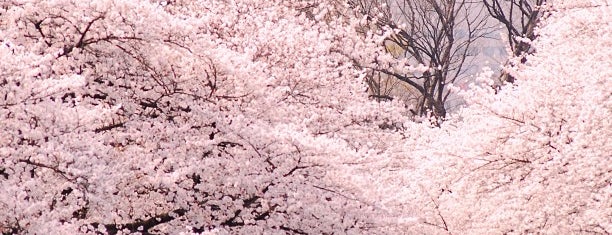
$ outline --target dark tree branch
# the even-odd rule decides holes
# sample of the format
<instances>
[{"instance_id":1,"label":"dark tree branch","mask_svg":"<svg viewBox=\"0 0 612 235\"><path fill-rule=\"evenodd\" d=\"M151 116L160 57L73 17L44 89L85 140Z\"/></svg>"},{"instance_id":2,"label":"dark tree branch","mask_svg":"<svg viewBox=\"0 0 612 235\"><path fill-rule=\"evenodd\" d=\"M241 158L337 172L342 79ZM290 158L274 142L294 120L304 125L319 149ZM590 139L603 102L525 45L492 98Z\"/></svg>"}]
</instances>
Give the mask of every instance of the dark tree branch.
<instances>
[{"instance_id":1,"label":"dark tree branch","mask_svg":"<svg viewBox=\"0 0 612 235\"><path fill-rule=\"evenodd\" d=\"M148 230L158 225L169 222L173 220L186 214L188 210L182 209L176 209L169 213L164 213L145 220L136 220L135 222L124 224L108 224L94 223L90 224L96 229L100 226L103 226L105 229L107 234L114 235L123 230L127 230L131 233L139 232L142 234L151 234ZM102 234L100 231L98 234Z\"/></svg>"}]
</instances>

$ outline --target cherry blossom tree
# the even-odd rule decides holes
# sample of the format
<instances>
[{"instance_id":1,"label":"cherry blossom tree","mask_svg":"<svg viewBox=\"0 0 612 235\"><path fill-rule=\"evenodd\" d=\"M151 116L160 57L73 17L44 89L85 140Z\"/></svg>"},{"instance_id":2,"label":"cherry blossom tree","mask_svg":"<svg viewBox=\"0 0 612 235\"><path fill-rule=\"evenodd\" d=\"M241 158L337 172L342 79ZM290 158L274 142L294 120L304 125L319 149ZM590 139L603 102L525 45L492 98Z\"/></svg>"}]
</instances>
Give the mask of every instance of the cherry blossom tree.
<instances>
[{"instance_id":1,"label":"cherry blossom tree","mask_svg":"<svg viewBox=\"0 0 612 235\"><path fill-rule=\"evenodd\" d=\"M575 8L567 1L554 6L532 45L537 51L525 63L510 69L517 81L498 91L491 89L491 72L485 69L469 90L459 91L470 105L448 116L448 120L436 127L429 122L415 123L405 116L403 104L396 101L377 102L368 96L366 79L372 68L383 68L402 73L421 73L429 69L389 55L383 43L395 31L367 31L362 17L355 17L348 4L338 1L158 1L140 0L55 1L13 0L0 2L0 231L5 234L342 234L374 234L591 233L608 234L612 232L611 131L611 83L609 7L604 4Z\"/></svg>"},{"instance_id":2,"label":"cherry blossom tree","mask_svg":"<svg viewBox=\"0 0 612 235\"><path fill-rule=\"evenodd\" d=\"M544 20L539 36L533 43L536 53L527 57L527 63L510 71L517 80L498 91L491 89L493 72L486 69L469 90L461 92L470 106L454 114L438 129L426 129L416 124L406 125L398 145L390 146L384 154L366 157L360 162L367 163L357 168L351 168L349 175L365 172L359 187L388 212L386 222L393 234L411 230L421 234L522 234L533 233L556 234L609 234L612 230L612 168L611 151L612 124L609 117L612 111L611 86L612 66L608 59L612 54L612 44L607 39L612 29L608 24L610 7L600 3L574 5L570 0L557 5L551 16ZM371 186L370 182L382 182L381 186Z\"/></svg>"},{"instance_id":3,"label":"cherry blossom tree","mask_svg":"<svg viewBox=\"0 0 612 235\"><path fill-rule=\"evenodd\" d=\"M0 3L0 63L0 111L2 136L0 140L0 224L4 233L162 233L219 231L247 233L270 231L304 234L317 233L360 233L373 228L368 216L373 209L356 195L346 193L332 181L336 159L351 158L373 146L366 144L367 137L351 135L380 126L401 115L390 108L397 104L376 104L365 95L362 73L346 55L383 49L370 40L357 37L348 21L315 21L326 16L326 4L310 10L313 20L302 10L307 3L280 1L124 1L120 0L80 1L40 1L16 0Z\"/></svg>"}]
</instances>

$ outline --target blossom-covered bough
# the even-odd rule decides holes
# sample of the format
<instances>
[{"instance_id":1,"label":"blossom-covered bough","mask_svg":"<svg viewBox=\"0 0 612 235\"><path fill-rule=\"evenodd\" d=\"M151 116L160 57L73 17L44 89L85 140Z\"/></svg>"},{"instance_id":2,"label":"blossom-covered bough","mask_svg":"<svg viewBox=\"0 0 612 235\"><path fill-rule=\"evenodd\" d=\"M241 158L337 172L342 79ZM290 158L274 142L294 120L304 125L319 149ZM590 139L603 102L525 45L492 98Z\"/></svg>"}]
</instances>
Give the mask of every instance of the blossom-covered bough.
<instances>
[{"instance_id":1,"label":"blossom-covered bough","mask_svg":"<svg viewBox=\"0 0 612 235\"><path fill-rule=\"evenodd\" d=\"M342 21L313 21L325 13L325 5L303 9L306 3L281 1L192 2L188 1L157 2L149 1L3 1L0 14L1 98L0 181L0 224L4 233L152 233L203 232L212 229L257 233L275 231L302 234L367 230L371 225L366 216L371 207L329 180L333 161L363 151L362 137L354 138L352 134L382 124L384 115L378 115L381 106L366 98L358 71L344 54L376 49L351 33L350 24Z\"/></svg>"},{"instance_id":2,"label":"blossom-covered bough","mask_svg":"<svg viewBox=\"0 0 612 235\"><path fill-rule=\"evenodd\" d=\"M386 161L384 165L369 165L359 169L371 172L362 187L398 217L389 224L400 228L395 232L412 231L416 233L486 234L490 233L513 234L539 233L552 234L608 234L612 232L612 145L609 140L612 136L612 123L609 117L612 110L612 65L609 59L612 55L610 16L610 6L600 0L587 4L581 1L555 1L551 14L536 31L540 36L530 44L536 49L536 54L528 56L527 63L507 69L516 79L515 84L505 86L498 92L491 88L493 71L485 70L469 91L460 91L468 103L467 107L456 113L437 130L426 130L407 124L402 144L387 150L388 155L371 157L370 162ZM367 182L384 182L384 186L372 187Z\"/></svg>"}]
</instances>

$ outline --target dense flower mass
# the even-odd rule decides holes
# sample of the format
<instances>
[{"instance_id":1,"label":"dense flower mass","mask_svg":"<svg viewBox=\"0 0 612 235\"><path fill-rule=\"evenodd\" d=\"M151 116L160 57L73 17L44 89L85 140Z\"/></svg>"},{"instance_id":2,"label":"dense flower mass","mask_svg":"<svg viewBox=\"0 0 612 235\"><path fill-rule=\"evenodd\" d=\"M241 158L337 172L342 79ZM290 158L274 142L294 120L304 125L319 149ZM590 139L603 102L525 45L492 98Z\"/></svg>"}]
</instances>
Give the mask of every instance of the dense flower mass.
<instances>
[{"instance_id":1,"label":"dense flower mass","mask_svg":"<svg viewBox=\"0 0 612 235\"><path fill-rule=\"evenodd\" d=\"M609 6L598 2L588 5L556 0L531 46L537 50L525 63L507 69L517 81L499 89L491 87L492 72L485 69L468 90L454 89L469 105L449 115L444 122L413 122L401 101L381 101L369 97L364 79L374 68L415 74L431 69L391 55L383 42L393 31L369 32L366 18L341 1L277 1L273 0L191 1L112 0L72 1L7 0L0 3L0 231L4 234L198 234L367 234L612 233L612 122L609 117L612 111L612 47Z\"/></svg>"}]
</instances>

